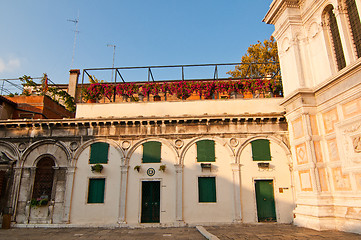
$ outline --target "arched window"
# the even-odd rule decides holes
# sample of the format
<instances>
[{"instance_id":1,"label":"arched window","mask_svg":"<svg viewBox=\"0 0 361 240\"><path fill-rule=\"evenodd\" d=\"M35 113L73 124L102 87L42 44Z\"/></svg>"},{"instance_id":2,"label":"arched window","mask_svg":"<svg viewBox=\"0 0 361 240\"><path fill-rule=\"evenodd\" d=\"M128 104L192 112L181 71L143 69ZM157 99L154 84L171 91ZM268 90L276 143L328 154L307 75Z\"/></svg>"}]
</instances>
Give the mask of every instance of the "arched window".
<instances>
[{"instance_id":1,"label":"arched window","mask_svg":"<svg viewBox=\"0 0 361 240\"><path fill-rule=\"evenodd\" d=\"M335 52L337 66L338 70L339 70L343 69L346 65L344 54L342 46L341 40L337 23L336 18L333 12L333 8L334 9L332 5L330 5L325 9L326 13L326 21L330 35L331 40L333 44L334 54Z\"/></svg>"},{"instance_id":2,"label":"arched window","mask_svg":"<svg viewBox=\"0 0 361 240\"><path fill-rule=\"evenodd\" d=\"M53 184L54 172L53 166L54 168L54 162L51 158L47 157L38 161L37 165L33 190L32 199L36 199L43 198L51 199L52 188Z\"/></svg>"},{"instance_id":3,"label":"arched window","mask_svg":"<svg viewBox=\"0 0 361 240\"><path fill-rule=\"evenodd\" d=\"M356 48L357 58L361 57L361 24L355 0L347 0L345 1L348 15L350 25L354 43Z\"/></svg>"}]
</instances>

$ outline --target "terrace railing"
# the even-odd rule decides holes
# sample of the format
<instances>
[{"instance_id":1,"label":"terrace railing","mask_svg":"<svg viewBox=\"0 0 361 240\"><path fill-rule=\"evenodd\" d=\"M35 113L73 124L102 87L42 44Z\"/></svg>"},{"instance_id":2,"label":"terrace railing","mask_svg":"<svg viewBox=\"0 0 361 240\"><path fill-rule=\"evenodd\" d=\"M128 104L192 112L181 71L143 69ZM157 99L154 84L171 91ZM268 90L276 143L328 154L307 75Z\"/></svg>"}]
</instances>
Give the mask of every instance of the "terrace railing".
<instances>
[{"instance_id":1,"label":"terrace railing","mask_svg":"<svg viewBox=\"0 0 361 240\"><path fill-rule=\"evenodd\" d=\"M19 95L24 93L24 87L29 89L29 87L23 85L25 84L19 79L21 78L7 78L5 79L0 79L0 95ZM57 84L52 81L48 78L48 84L47 82L48 87L55 87L60 89L64 89L66 90L67 85L61 84ZM39 86L41 86L41 79L44 77L31 77L31 78L36 85L38 87L33 87L32 90L34 91L38 90Z\"/></svg>"},{"instance_id":2,"label":"terrace railing","mask_svg":"<svg viewBox=\"0 0 361 240\"><path fill-rule=\"evenodd\" d=\"M224 93L230 97L232 93L248 94L260 96L269 96L275 94L282 97L282 87L279 63L275 62L268 63L233 63L211 64L183 65L152 66L134 67L108 68L92 68L83 70L81 86L82 90L80 98L80 103L92 99L114 102L122 101L126 98L138 101L144 94L148 102L153 97L158 97L162 94L162 100L170 100L176 96L181 99L191 98L198 95L201 100L202 98L210 99L216 92L218 96L223 94L223 98L227 98ZM233 77L230 73L232 67L238 70L237 77Z\"/></svg>"}]
</instances>

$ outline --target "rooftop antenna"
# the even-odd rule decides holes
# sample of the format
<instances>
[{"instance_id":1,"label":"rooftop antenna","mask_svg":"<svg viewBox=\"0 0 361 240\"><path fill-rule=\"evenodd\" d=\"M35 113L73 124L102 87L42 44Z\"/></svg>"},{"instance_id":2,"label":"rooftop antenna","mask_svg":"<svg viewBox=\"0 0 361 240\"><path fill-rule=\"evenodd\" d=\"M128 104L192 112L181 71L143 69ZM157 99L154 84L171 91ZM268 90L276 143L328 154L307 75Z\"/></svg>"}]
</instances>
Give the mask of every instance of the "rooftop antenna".
<instances>
[{"instance_id":1,"label":"rooftop antenna","mask_svg":"<svg viewBox=\"0 0 361 240\"><path fill-rule=\"evenodd\" d=\"M107 44L107 47L113 47L113 57L112 70L111 83L113 80L114 71L114 67L115 55L116 45L112 44Z\"/></svg>"},{"instance_id":2,"label":"rooftop antenna","mask_svg":"<svg viewBox=\"0 0 361 240\"><path fill-rule=\"evenodd\" d=\"M79 11L78 13L78 17L75 19L69 19L66 21L73 22L75 25L75 32L74 30L75 34L74 39L73 49L72 60L71 65L70 69L71 68L72 70L74 61L75 53L76 44L77 34L79 33L78 29L79 15Z\"/></svg>"}]
</instances>

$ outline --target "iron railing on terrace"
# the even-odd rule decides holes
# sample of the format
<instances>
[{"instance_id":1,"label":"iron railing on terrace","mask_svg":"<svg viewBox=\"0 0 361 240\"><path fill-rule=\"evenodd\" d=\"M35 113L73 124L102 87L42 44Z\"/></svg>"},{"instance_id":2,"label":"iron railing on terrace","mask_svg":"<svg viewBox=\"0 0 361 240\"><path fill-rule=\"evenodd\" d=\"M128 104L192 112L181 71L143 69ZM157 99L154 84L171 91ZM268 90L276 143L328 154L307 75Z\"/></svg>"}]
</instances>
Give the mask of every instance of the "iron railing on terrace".
<instances>
[{"instance_id":1,"label":"iron railing on terrace","mask_svg":"<svg viewBox=\"0 0 361 240\"><path fill-rule=\"evenodd\" d=\"M98 79L100 78L91 73L111 72L111 80L106 82L116 83L119 82L134 82L167 81L185 81L192 80L190 81L199 80L224 80L232 78L228 72L233 71L232 67L241 66L238 68L242 68L242 74L237 78L248 79L259 79L267 77L273 79L281 76L279 64L278 62L268 62L264 63L232 63L210 64L177 65L155 66L126 67L112 68L91 68L83 70L82 80L82 84L84 84L84 79L85 75L94 81L94 76ZM124 77L125 72L130 71L134 72L137 71L137 74L131 74L129 78ZM158 79L154 72L160 70L164 73L158 72L161 75ZM200 77L200 74L208 73L208 76ZM165 72L168 78L161 78ZM189 74L187 77L187 72L189 69ZM143 76L141 76L141 72L143 72ZM104 78L104 74L100 76ZM135 75L138 79L134 79ZM266 73L268 69L270 72Z\"/></svg>"},{"instance_id":2,"label":"iron railing on terrace","mask_svg":"<svg viewBox=\"0 0 361 240\"><path fill-rule=\"evenodd\" d=\"M7 78L5 79L0 79L0 95L18 95L23 94L24 90L24 83L19 79L21 78ZM65 89L66 91L67 85L68 84L57 84L52 81L48 78L48 86L50 87L54 87L60 89ZM39 87L41 84L41 79L44 77L31 77L31 78ZM36 88L33 89L36 90Z\"/></svg>"},{"instance_id":3,"label":"iron railing on terrace","mask_svg":"<svg viewBox=\"0 0 361 240\"><path fill-rule=\"evenodd\" d=\"M110 85L114 86L114 93L110 99L108 96L108 101L112 102L116 102L116 86L125 83L133 83L139 86L143 84L160 83L172 83L180 82L189 83L189 81L203 82L224 81L238 81L240 80L248 82L259 81L268 81L272 80L279 83L281 86L281 77L279 63L277 62L268 62L266 63L232 63L210 64L178 65L154 66L130 67L108 68L91 68L83 70L82 78L80 87L83 88L92 83L97 83ZM230 72L236 69L239 69L237 77L232 77ZM82 92L79 101L83 103L84 97ZM167 100L167 94L164 94L164 100ZM277 95L282 97L282 90ZM107 101L104 96L101 100ZM148 95L148 102L149 100L149 93Z\"/></svg>"}]
</instances>

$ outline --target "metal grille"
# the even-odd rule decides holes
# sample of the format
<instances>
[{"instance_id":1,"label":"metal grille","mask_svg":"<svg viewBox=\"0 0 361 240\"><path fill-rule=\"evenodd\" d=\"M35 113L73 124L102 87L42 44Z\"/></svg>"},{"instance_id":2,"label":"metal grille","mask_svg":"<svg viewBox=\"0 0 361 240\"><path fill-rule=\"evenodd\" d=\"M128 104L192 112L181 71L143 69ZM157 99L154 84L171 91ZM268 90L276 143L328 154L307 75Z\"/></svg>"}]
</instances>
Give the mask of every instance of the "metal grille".
<instances>
[{"instance_id":1,"label":"metal grille","mask_svg":"<svg viewBox=\"0 0 361 240\"><path fill-rule=\"evenodd\" d=\"M342 46L340 37L338 27L335 16L333 12L333 8L330 8L327 12L327 13L329 20L329 29L331 33L332 42L333 42L334 51L336 56L336 60L338 69L339 70L343 69L346 65L345 59Z\"/></svg>"},{"instance_id":2,"label":"metal grille","mask_svg":"<svg viewBox=\"0 0 361 240\"><path fill-rule=\"evenodd\" d=\"M357 57L361 57L361 24L355 0L346 0L346 3L349 21L355 46L356 47Z\"/></svg>"},{"instance_id":3,"label":"metal grille","mask_svg":"<svg viewBox=\"0 0 361 240\"><path fill-rule=\"evenodd\" d=\"M42 159L38 162L35 177L33 192L32 199L37 199L43 196L47 196L48 199L51 199L52 186L53 184L54 172L53 165L54 167L54 162L52 159L48 158L43 158L45 159Z\"/></svg>"}]
</instances>

